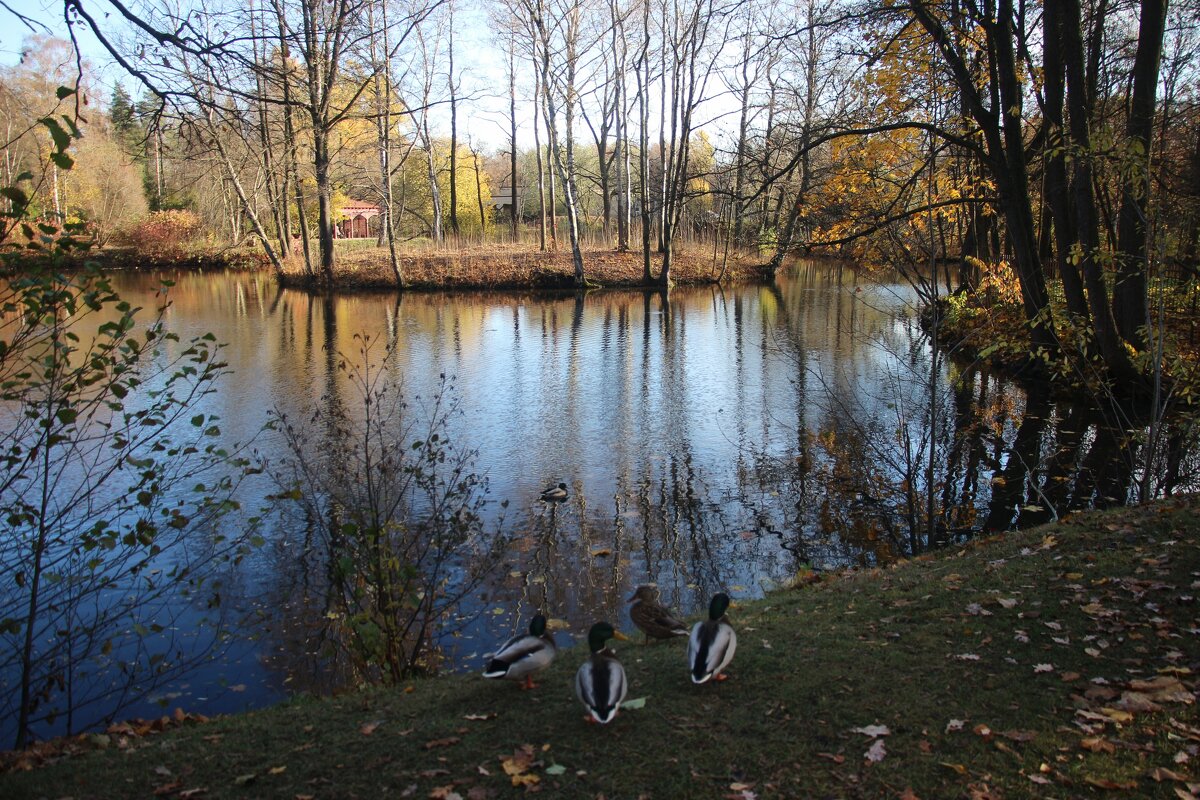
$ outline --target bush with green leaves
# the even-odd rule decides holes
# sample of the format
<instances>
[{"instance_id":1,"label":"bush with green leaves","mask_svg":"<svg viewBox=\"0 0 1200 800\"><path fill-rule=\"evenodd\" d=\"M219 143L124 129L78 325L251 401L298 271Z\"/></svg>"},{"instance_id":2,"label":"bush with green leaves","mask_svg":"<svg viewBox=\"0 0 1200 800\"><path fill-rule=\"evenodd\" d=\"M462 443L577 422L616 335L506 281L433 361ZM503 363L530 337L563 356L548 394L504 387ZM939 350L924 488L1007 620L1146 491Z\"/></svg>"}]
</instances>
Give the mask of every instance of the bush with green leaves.
<instances>
[{"instance_id":1,"label":"bush with green leaves","mask_svg":"<svg viewBox=\"0 0 1200 800\"><path fill-rule=\"evenodd\" d=\"M185 342L164 327L165 298L148 325L138 325L139 310L121 298L105 275L94 267L68 271L63 265L87 246L71 229L32 225L27 218L30 176L21 176L17 186L3 187L10 207L2 212L5 234L20 226L29 240L9 262L14 272L0 287L0 575L0 707L15 710L11 731L17 748L48 732L71 732L104 723L204 656L203 648L175 643L173 623L213 595L220 566L246 553L254 521L229 529L219 524L238 508L233 495L242 478L257 470L245 457L222 446L217 418L202 408L226 368L211 334ZM71 166L66 151L74 134L56 123L52 159L62 170ZM34 255L33 266L22 267L24 254Z\"/></svg>"}]
</instances>

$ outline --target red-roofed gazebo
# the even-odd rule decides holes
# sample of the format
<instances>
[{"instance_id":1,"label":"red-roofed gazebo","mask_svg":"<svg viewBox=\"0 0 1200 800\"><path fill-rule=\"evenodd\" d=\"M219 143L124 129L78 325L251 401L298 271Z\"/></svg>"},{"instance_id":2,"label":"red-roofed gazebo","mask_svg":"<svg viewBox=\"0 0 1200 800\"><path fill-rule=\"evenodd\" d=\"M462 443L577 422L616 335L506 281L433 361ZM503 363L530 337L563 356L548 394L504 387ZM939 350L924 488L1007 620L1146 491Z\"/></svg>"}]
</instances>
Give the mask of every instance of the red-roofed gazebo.
<instances>
[{"instance_id":1,"label":"red-roofed gazebo","mask_svg":"<svg viewBox=\"0 0 1200 800\"><path fill-rule=\"evenodd\" d=\"M359 201L349 200L341 208L342 219L338 222L336 229L338 238L367 238L371 236L369 221L373 218L380 217L382 212L379 206Z\"/></svg>"}]
</instances>

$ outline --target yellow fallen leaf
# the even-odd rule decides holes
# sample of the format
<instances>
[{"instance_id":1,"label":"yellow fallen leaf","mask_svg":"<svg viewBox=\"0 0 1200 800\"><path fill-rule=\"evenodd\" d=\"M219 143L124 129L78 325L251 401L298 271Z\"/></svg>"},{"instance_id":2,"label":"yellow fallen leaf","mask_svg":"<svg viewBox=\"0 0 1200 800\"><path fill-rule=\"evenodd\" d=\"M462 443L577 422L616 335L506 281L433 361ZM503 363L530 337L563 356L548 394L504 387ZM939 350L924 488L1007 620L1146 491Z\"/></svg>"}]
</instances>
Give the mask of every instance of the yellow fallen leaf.
<instances>
[{"instance_id":1,"label":"yellow fallen leaf","mask_svg":"<svg viewBox=\"0 0 1200 800\"><path fill-rule=\"evenodd\" d=\"M1115 722L1122 723L1132 722L1134 716L1126 711L1108 707L1102 707L1099 712Z\"/></svg>"}]
</instances>

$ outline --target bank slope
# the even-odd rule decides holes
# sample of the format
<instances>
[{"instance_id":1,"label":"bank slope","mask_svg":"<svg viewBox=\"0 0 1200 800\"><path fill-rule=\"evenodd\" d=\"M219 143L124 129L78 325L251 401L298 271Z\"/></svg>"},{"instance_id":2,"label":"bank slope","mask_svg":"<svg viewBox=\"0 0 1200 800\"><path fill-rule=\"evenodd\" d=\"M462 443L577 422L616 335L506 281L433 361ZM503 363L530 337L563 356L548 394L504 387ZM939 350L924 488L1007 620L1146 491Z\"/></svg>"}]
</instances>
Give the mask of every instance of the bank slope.
<instances>
[{"instance_id":1,"label":"bank slope","mask_svg":"<svg viewBox=\"0 0 1200 800\"><path fill-rule=\"evenodd\" d=\"M659 798L880 797L1185 797L1200 791L1200 721L1194 701L1200 649L1196 595L1200 590L1200 503L1190 496L1143 508L1082 515L1031 531L1006 535L883 569L830 576L731 611L741 643L727 682L693 687L684 671L684 642L620 647L630 680L630 698L645 698L644 707L625 710L608 727L586 725L570 684L585 649L565 650L533 692L468 676L453 676L323 700L301 700L275 708L132 739L111 735L108 747L25 772L0 775L0 797L401 797L486 798L544 792L553 797Z\"/></svg>"}]
</instances>

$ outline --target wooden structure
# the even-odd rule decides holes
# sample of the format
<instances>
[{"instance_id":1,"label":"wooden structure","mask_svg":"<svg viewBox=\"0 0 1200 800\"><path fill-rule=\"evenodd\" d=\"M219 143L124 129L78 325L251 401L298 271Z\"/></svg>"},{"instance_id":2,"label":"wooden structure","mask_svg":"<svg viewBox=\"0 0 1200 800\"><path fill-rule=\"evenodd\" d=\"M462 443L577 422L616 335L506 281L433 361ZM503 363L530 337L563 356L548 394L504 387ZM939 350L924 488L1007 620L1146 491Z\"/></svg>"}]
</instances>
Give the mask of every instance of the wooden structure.
<instances>
[{"instance_id":1,"label":"wooden structure","mask_svg":"<svg viewBox=\"0 0 1200 800\"><path fill-rule=\"evenodd\" d=\"M379 206L349 199L342 207L341 212L342 218L336 225L336 238L366 238L376 235L370 231L370 220L380 217L382 212Z\"/></svg>"},{"instance_id":2,"label":"wooden structure","mask_svg":"<svg viewBox=\"0 0 1200 800\"><path fill-rule=\"evenodd\" d=\"M510 215L513 213L513 192L511 186L503 186L499 188L491 191L491 203L492 207L498 210L507 209ZM522 201L523 190L519 190L516 198L518 213L520 213L520 208Z\"/></svg>"}]
</instances>

